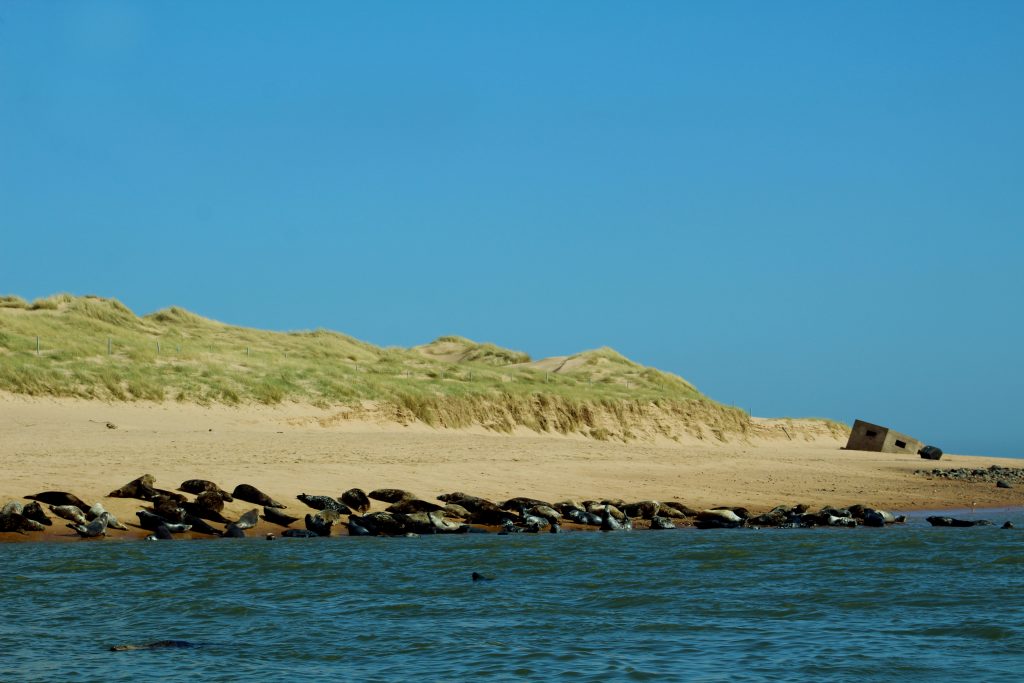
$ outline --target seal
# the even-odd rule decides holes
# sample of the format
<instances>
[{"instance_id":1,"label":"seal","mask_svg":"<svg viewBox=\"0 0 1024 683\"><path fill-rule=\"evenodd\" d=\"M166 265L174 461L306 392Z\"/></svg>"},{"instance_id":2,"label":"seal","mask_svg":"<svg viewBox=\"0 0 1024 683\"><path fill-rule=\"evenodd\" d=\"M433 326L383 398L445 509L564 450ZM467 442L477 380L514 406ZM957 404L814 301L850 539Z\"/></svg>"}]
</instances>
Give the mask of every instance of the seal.
<instances>
[{"instance_id":1,"label":"seal","mask_svg":"<svg viewBox=\"0 0 1024 683\"><path fill-rule=\"evenodd\" d=\"M282 533L282 537L293 538L314 538L319 536L316 533L305 529L287 529Z\"/></svg>"},{"instance_id":2,"label":"seal","mask_svg":"<svg viewBox=\"0 0 1024 683\"><path fill-rule=\"evenodd\" d=\"M413 494L407 491L399 489L383 488L371 491L368 495L369 498L383 502L390 503L396 503L404 499L412 499L416 497Z\"/></svg>"},{"instance_id":3,"label":"seal","mask_svg":"<svg viewBox=\"0 0 1024 683\"><path fill-rule=\"evenodd\" d=\"M26 517L19 513L10 513L5 515L0 515L0 532L11 532L24 533L28 531L42 531L45 527L40 523Z\"/></svg>"},{"instance_id":4,"label":"seal","mask_svg":"<svg viewBox=\"0 0 1024 683\"><path fill-rule=\"evenodd\" d=\"M186 514L185 519L185 523L191 527L191 531L195 533L199 533L207 535L222 536L224 532L210 525L203 519L190 514Z\"/></svg>"},{"instance_id":5,"label":"seal","mask_svg":"<svg viewBox=\"0 0 1024 683\"><path fill-rule=\"evenodd\" d=\"M106 495L109 497L122 498L132 498L144 500L151 500L158 494L155 485L155 478L150 474L145 474Z\"/></svg>"},{"instance_id":6,"label":"seal","mask_svg":"<svg viewBox=\"0 0 1024 683\"><path fill-rule=\"evenodd\" d=\"M362 490L358 488L354 488L346 491L340 496L340 501L355 511L361 514L367 512L370 508L371 503L366 493Z\"/></svg>"},{"instance_id":7,"label":"seal","mask_svg":"<svg viewBox=\"0 0 1024 683\"><path fill-rule=\"evenodd\" d=\"M79 525L85 525L88 521L84 512L76 506L70 505L60 505L58 506L50 505L49 508L52 513L61 518Z\"/></svg>"},{"instance_id":8,"label":"seal","mask_svg":"<svg viewBox=\"0 0 1024 683\"><path fill-rule=\"evenodd\" d=\"M427 501L412 498L410 499L403 499L393 504L389 505L386 509L387 512L406 514L435 512L444 510L443 506Z\"/></svg>"},{"instance_id":9,"label":"seal","mask_svg":"<svg viewBox=\"0 0 1024 683\"><path fill-rule=\"evenodd\" d=\"M326 537L331 535L332 526L340 520L341 513L331 509L321 510L314 514L307 514L305 517L305 523L306 529L320 536Z\"/></svg>"},{"instance_id":10,"label":"seal","mask_svg":"<svg viewBox=\"0 0 1024 683\"><path fill-rule=\"evenodd\" d=\"M284 509L287 506L276 501L255 487L247 484L239 484L235 488L231 495L239 500L261 506Z\"/></svg>"},{"instance_id":11,"label":"seal","mask_svg":"<svg viewBox=\"0 0 1024 683\"><path fill-rule=\"evenodd\" d=\"M87 538L94 538L106 535L106 531L108 524L108 519L109 513L103 512L95 519L85 525L69 523L65 526L75 531L80 537Z\"/></svg>"},{"instance_id":12,"label":"seal","mask_svg":"<svg viewBox=\"0 0 1024 683\"><path fill-rule=\"evenodd\" d=\"M258 523L259 515L258 516L259 510L254 508L241 515L239 519L231 524L233 526L240 529L246 529L253 528Z\"/></svg>"},{"instance_id":13,"label":"seal","mask_svg":"<svg viewBox=\"0 0 1024 683\"><path fill-rule=\"evenodd\" d=\"M228 524L223 535L224 538L245 538L246 536L245 531L241 528L233 524Z\"/></svg>"},{"instance_id":14,"label":"seal","mask_svg":"<svg viewBox=\"0 0 1024 683\"><path fill-rule=\"evenodd\" d=\"M676 529L675 525L669 518L657 515L654 515L650 520L650 529L656 530Z\"/></svg>"},{"instance_id":15,"label":"seal","mask_svg":"<svg viewBox=\"0 0 1024 683\"><path fill-rule=\"evenodd\" d=\"M222 489L215 483L209 480L197 479L191 479L183 482L179 488L180 491L197 495L210 491L218 493L223 500L227 502L233 502L233 498L230 493Z\"/></svg>"},{"instance_id":16,"label":"seal","mask_svg":"<svg viewBox=\"0 0 1024 683\"><path fill-rule=\"evenodd\" d=\"M171 533L182 533L191 529L191 525L171 522L158 515L146 510L140 510L135 513L139 519L140 526L145 529L155 531L161 526L166 527Z\"/></svg>"},{"instance_id":17,"label":"seal","mask_svg":"<svg viewBox=\"0 0 1024 683\"><path fill-rule=\"evenodd\" d=\"M110 651L123 651L146 650L176 648L189 648L198 647L194 643L183 640L162 640L140 645L130 644L115 645L110 648Z\"/></svg>"},{"instance_id":18,"label":"seal","mask_svg":"<svg viewBox=\"0 0 1024 683\"><path fill-rule=\"evenodd\" d=\"M46 514L39 502L34 501L24 506L21 514L25 517L40 523L46 526L52 526L52 521Z\"/></svg>"},{"instance_id":19,"label":"seal","mask_svg":"<svg viewBox=\"0 0 1024 683\"><path fill-rule=\"evenodd\" d=\"M329 496L313 495L302 493L295 497L308 506L316 510L322 510L329 509L334 510L341 514L351 514L352 511L343 503Z\"/></svg>"},{"instance_id":20,"label":"seal","mask_svg":"<svg viewBox=\"0 0 1024 683\"><path fill-rule=\"evenodd\" d=\"M148 541L167 540L172 540L172 535L169 529L164 525L160 525L155 529L153 534L147 536L144 540Z\"/></svg>"},{"instance_id":21,"label":"seal","mask_svg":"<svg viewBox=\"0 0 1024 683\"><path fill-rule=\"evenodd\" d=\"M34 500L45 504L57 506L67 505L71 505L80 509L83 515L86 513L90 506L86 504L79 498L73 494L61 491L46 491L24 497L29 500Z\"/></svg>"},{"instance_id":22,"label":"seal","mask_svg":"<svg viewBox=\"0 0 1024 683\"><path fill-rule=\"evenodd\" d=\"M289 526L300 519L300 518L287 515L280 512L275 508L264 507L262 517L265 521L285 527Z\"/></svg>"}]
</instances>

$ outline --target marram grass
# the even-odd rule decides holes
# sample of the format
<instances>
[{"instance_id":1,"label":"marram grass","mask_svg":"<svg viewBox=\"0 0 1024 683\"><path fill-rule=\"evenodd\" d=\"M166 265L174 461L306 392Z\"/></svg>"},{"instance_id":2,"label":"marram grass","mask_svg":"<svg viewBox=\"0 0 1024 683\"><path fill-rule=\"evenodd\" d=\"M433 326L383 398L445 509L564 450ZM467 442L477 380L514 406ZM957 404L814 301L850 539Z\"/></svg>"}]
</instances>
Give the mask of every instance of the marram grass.
<instances>
[{"instance_id":1,"label":"marram grass","mask_svg":"<svg viewBox=\"0 0 1024 683\"><path fill-rule=\"evenodd\" d=\"M456 427L479 425L502 432L523 426L538 431L577 432L601 439L627 439L639 430L674 435L685 432L700 436L747 432L749 417L742 411L712 402L682 378L634 363L608 348L575 355L556 373L531 367L528 355L458 337L445 337L417 349L381 348L331 331L274 332L231 326L173 307L140 317L115 299L62 294L28 303L16 296L0 297L0 390L35 396L78 397L117 401L173 401L203 404L275 404L287 401L363 409L368 401L400 422L419 421L435 426ZM431 355L443 346L446 360Z\"/></svg>"}]
</instances>

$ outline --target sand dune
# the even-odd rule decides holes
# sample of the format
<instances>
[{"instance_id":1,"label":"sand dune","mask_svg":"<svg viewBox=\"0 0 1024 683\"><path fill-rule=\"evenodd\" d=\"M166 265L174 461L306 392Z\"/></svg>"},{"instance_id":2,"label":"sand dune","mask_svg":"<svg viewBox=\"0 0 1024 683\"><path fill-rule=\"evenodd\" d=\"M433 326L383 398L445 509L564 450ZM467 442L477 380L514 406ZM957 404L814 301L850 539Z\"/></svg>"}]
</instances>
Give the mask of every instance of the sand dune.
<instances>
[{"instance_id":1,"label":"sand dune","mask_svg":"<svg viewBox=\"0 0 1024 683\"><path fill-rule=\"evenodd\" d=\"M69 490L90 503L100 499L108 509L131 523L140 501L103 498L110 491L144 473L154 474L160 487L174 488L188 478L212 479L230 491L237 483L251 483L303 514L307 511L293 496L301 492L335 495L351 487L408 489L427 499L456 489L498 500L522 494L547 499L620 497L626 499L678 500L694 507L745 505L757 510L782 503L847 505L857 502L899 510L1024 504L1024 490L926 479L912 472L937 465L915 457L839 450L842 442L822 424L756 419L750 437L723 442L692 438L678 442L667 439L621 443L520 430L508 436L481 429L445 430L418 425L402 426L382 420L337 419L337 411L293 403L274 407L206 407L168 403L111 403L74 399L35 399L5 394L0 397L0 500L18 499L41 490ZM1021 465L1017 460L952 455L936 464L942 467ZM228 508L237 514L253 506L236 502Z\"/></svg>"}]
</instances>

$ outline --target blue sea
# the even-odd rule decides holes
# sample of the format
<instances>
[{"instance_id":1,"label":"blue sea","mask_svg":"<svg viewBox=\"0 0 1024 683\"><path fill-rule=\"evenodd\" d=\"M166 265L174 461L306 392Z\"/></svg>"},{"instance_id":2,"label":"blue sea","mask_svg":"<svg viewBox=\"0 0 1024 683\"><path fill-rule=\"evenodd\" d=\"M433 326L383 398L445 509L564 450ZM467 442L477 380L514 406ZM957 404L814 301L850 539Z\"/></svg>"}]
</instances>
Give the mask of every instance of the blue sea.
<instances>
[{"instance_id":1,"label":"blue sea","mask_svg":"<svg viewBox=\"0 0 1024 683\"><path fill-rule=\"evenodd\" d=\"M372 681L504 680L625 681L1024 681L1024 529L930 527L916 514L906 525L883 529L733 530L442 536L415 538L356 538L148 542L136 541L0 544L4 570L0 584L0 681L261 681L295 679ZM110 652L111 645L182 639L197 644L191 649ZM1007 519L1024 528L1024 510L985 511L984 516L1000 524ZM494 579L472 582L473 571Z\"/></svg>"}]
</instances>

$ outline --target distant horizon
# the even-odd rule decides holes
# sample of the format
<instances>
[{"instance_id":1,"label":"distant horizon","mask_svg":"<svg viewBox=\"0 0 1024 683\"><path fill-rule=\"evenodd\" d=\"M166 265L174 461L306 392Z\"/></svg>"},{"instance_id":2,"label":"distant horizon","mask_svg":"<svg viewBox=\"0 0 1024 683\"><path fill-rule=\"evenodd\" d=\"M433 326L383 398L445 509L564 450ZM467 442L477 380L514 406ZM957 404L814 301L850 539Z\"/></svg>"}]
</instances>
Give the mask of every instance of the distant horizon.
<instances>
[{"instance_id":1,"label":"distant horizon","mask_svg":"<svg viewBox=\"0 0 1024 683\"><path fill-rule=\"evenodd\" d=\"M361 6L315 1L285 8L274 4L5 3L0 9L0 179L0 288L34 298L65 290L116 297L135 311L157 310L165 302L240 326L280 330L324 326L376 344L407 346L451 332L545 357L597 344L614 348L637 362L680 375L717 400L762 415L810 416L881 423L952 452L1024 457L1018 409L1024 378L1024 319L1014 313L1024 295L1024 127L1024 3L901 3L688 4L671 2L484 5L457 0L441 5L406 2Z\"/></svg>"}]
</instances>

